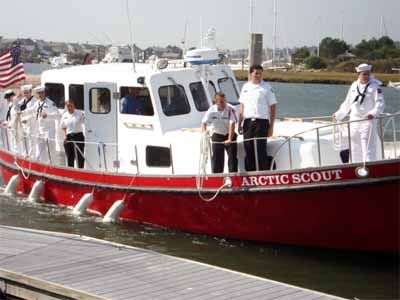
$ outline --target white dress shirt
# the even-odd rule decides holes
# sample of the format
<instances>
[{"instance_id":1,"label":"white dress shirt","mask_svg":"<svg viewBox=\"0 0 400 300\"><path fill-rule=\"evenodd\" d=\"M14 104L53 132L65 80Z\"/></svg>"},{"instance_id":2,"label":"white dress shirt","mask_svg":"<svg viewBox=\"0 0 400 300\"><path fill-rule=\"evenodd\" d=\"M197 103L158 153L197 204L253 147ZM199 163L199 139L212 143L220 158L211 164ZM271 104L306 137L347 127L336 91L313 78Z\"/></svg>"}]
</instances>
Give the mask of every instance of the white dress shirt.
<instances>
[{"instance_id":1,"label":"white dress shirt","mask_svg":"<svg viewBox=\"0 0 400 300\"><path fill-rule=\"evenodd\" d=\"M83 132L84 117L84 113L81 111L75 110L72 114L67 111L62 115L61 122L61 127L62 129L66 129L66 134L77 133Z\"/></svg>"}]
</instances>

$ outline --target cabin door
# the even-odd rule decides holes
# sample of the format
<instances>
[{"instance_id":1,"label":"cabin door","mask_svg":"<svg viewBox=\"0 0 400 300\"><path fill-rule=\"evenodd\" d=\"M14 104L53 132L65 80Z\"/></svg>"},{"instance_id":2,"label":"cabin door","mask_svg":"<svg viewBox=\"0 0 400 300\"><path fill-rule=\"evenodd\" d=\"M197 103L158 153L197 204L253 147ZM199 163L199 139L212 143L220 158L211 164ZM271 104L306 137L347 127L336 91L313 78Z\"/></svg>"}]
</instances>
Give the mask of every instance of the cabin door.
<instances>
[{"instance_id":1,"label":"cabin door","mask_svg":"<svg viewBox=\"0 0 400 300\"><path fill-rule=\"evenodd\" d=\"M117 86L113 83L101 83L91 83L85 84L84 89L85 132L86 144L85 154L86 160L86 168L94 170L111 171L118 171L117 126L117 101L115 97L117 93Z\"/></svg>"}]
</instances>

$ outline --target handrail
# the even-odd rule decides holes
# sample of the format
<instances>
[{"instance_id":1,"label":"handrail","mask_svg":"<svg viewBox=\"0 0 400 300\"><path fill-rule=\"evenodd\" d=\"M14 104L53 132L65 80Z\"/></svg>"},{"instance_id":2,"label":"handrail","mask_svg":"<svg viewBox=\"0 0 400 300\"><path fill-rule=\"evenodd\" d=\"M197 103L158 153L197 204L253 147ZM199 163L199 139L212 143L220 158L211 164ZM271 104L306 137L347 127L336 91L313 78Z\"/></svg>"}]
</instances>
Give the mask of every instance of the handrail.
<instances>
[{"instance_id":1,"label":"handrail","mask_svg":"<svg viewBox=\"0 0 400 300\"><path fill-rule=\"evenodd\" d=\"M271 164L271 171L274 164L277 156L283 148L284 145L293 139L298 138L302 135L309 133L316 130L317 136L317 140L318 144L317 147L320 147L319 142L319 130L330 127L343 125L347 125L348 129L348 136L350 151L351 149L350 123L355 123L369 121L371 122L377 120L380 122L384 119L389 119L388 123L392 119L394 130L394 135L396 135L394 118L400 116L400 112L395 112L397 113L387 115L383 115L370 120L368 119L353 120L351 121L337 122L327 125L325 125L309 129L295 134L286 138L284 142L280 144L278 148L275 152ZM384 148L383 144L384 136L384 132L381 132L382 151L382 155L384 155ZM290 162L292 159L291 150L289 154ZM381 130L384 126L380 126ZM351 157L349 161L352 161ZM289 146L290 148L290 143Z\"/></svg>"}]
</instances>

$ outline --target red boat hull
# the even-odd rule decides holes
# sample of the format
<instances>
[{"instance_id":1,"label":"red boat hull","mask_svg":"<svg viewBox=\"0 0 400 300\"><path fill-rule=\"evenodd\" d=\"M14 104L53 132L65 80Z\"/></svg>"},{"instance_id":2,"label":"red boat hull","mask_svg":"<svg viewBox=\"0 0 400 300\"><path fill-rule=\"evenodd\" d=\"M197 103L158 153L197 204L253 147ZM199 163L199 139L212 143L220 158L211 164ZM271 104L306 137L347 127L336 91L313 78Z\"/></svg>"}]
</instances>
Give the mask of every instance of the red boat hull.
<instances>
[{"instance_id":1,"label":"red boat hull","mask_svg":"<svg viewBox=\"0 0 400 300\"><path fill-rule=\"evenodd\" d=\"M231 189L225 189L212 201L206 202L199 197L193 176L169 176L164 177L136 176L98 173L58 167L52 167L17 159L18 167L14 162L14 157L0 149L0 165L4 182L8 182L12 175L19 174L18 192L28 194L36 180L43 180L46 184L41 196L46 201L73 207L85 193L93 193L94 200L89 209L104 215L116 200L124 199L125 206L121 214L122 219L153 224L185 231L218 236L265 242L306 246L384 252L399 252L399 244L400 160L394 160L368 164L370 174L368 178L358 178L355 174L356 165L348 165L288 172L257 174L230 177L234 183ZM204 188L208 197L212 196L223 182L223 177L211 176L205 181Z\"/></svg>"}]
</instances>

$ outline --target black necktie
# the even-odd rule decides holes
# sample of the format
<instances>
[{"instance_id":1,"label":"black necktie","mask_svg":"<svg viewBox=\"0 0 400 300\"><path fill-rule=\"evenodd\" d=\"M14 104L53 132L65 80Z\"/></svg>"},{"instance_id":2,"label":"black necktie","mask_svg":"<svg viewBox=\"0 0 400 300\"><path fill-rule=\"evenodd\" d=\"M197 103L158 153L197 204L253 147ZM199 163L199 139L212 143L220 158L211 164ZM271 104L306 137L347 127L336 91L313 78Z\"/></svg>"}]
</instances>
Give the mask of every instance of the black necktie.
<instances>
[{"instance_id":1,"label":"black necktie","mask_svg":"<svg viewBox=\"0 0 400 300\"><path fill-rule=\"evenodd\" d=\"M6 121L10 121L11 117L11 110L13 106L12 104L10 105L9 106L6 117Z\"/></svg>"},{"instance_id":2,"label":"black necktie","mask_svg":"<svg viewBox=\"0 0 400 300\"><path fill-rule=\"evenodd\" d=\"M32 95L30 98L24 98L24 100L20 108L21 111L24 111L26 109L27 105L31 100L33 97Z\"/></svg>"},{"instance_id":3,"label":"black necktie","mask_svg":"<svg viewBox=\"0 0 400 300\"><path fill-rule=\"evenodd\" d=\"M39 105L37 111L36 119L38 119L41 114L43 110L43 107L45 103L45 101L44 101L40 104Z\"/></svg>"},{"instance_id":4,"label":"black necktie","mask_svg":"<svg viewBox=\"0 0 400 300\"><path fill-rule=\"evenodd\" d=\"M357 100L361 97L360 105L362 104L365 98L366 94L366 92L370 84L371 83L368 83L365 88L362 94L361 92L358 85L357 86L357 92L358 94L353 102L353 103L359 101Z\"/></svg>"}]
</instances>

